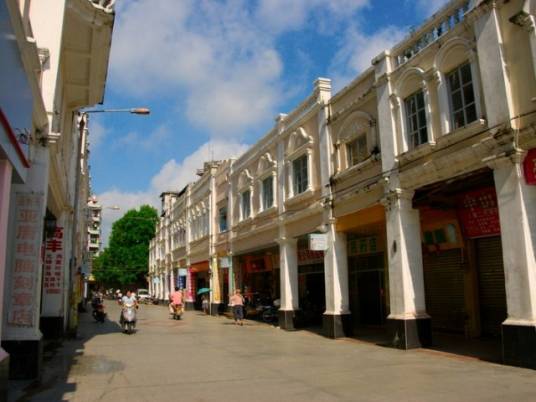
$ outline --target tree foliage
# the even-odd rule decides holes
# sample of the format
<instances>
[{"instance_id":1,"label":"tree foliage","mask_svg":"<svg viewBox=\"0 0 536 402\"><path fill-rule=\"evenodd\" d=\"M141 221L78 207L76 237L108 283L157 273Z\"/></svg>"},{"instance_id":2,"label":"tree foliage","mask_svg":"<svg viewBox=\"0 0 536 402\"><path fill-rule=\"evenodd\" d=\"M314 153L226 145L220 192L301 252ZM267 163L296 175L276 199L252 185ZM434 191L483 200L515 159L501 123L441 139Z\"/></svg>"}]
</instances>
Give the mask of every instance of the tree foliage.
<instances>
[{"instance_id":1,"label":"tree foliage","mask_svg":"<svg viewBox=\"0 0 536 402\"><path fill-rule=\"evenodd\" d=\"M98 256L93 260L93 273L98 282L107 286L122 287L136 285L141 285L146 283L145 277L148 271L149 242L155 236L155 228L158 217L157 211L152 206L144 205L137 210L132 208L113 224L108 247Z\"/></svg>"}]
</instances>

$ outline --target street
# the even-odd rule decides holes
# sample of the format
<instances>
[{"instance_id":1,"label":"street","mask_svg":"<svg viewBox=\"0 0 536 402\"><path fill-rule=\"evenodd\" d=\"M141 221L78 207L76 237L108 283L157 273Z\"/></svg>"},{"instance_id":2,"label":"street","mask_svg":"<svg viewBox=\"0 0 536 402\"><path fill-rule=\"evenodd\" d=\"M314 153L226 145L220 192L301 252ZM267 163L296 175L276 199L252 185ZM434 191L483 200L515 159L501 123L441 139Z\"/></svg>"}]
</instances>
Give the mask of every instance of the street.
<instances>
[{"instance_id":1,"label":"street","mask_svg":"<svg viewBox=\"0 0 536 402\"><path fill-rule=\"evenodd\" d=\"M299 401L516 401L534 401L536 386L536 371L442 355L424 350L402 351L348 339L334 341L306 331L289 332L261 323L246 321L243 327L235 326L229 318L204 316L199 312L186 312L182 321L171 321L164 306L140 306L137 332L132 335L122 334L117 323L119 309L113 302L107 302L108 321L104 324L94 322L89 313L83 314L78 339L65 341L57 350L46 349L42 383L10 382L10 401Z\"/></svg>"}]
</instances>

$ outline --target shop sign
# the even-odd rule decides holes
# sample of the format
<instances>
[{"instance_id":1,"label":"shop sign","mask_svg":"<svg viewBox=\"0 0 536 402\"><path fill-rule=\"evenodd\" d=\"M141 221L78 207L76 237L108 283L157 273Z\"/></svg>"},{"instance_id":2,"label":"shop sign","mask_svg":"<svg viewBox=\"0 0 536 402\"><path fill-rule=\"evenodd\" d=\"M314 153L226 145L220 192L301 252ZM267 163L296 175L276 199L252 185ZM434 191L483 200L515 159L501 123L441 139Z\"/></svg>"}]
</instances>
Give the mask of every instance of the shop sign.
<instances>
[{"instance_id":1,"label":"shop sign","mask_svg":"<svg viewBox=\"0 0 536 402\"><path fill-rule=\"evenodd\" d=\"M42 315L55 317L63 315L63 280L64 252L63 243L64 233L62 227L56 227L53 235L46 240L45 247L44 271L43 276L43 310Z\"/></svg>"},{"instance_id":2,"label":"shop sign","mask_svg":"<svg viewBox=\"0 0 536 402\"><path fill-rule=\"evenodd\" d=\"M154 277L153 280L153 284L157 285L158 283L159 285L160 281L159 277Z\"/></svg>"},{"instance_id":3,"label":"shop sign","mask_svg":"<svg viewBox=\"0 0 536 402\"><path fill-rule=\"evenodd\" d=\"M461 199L459 212L460 220L464 229L465 235L469 238L474 238L498 235L500 234L500 226L499 217L496 194L494 187L490 187L468 192L462 195Z\"/></svg>"},{"instance_id":4,"label":"shop sign","mask_svg":"<svg viewBox=\"0 0 536 402\"><path fill-rule=\"evenodd\" d=\"M230 258L226 256L227 257L220 257L219 260L219 267L222 268L228 268L231 266L230 262Z\"/></svg>"},{"instance_id":5,"label":"shop sign","mask_svg":"<svg viewBox=\"0 0 536 402\"><path fill-rule=\"evenodd\" d=\"M301 265L314 264L323 263L324 259L324 252L322 251L313 250L305 249L299 249L298 252L298 264Z\"/></svg>"},{"instance_id":6,"label":"shop sign","mask_svg":"<svg viewBox=\"0 0 536 402\"><path fill-rule=\"evenodd\" d=\"M178 276L181 277L181 276L186 277L187 275L187 268L179 268L178 271Z\"/></svg>"},{"instance_id":7,"label":"shop sign","mask_svg":"<svg viewBox=\"0 0 536 402\"><path fill-rule=\"evenodd\" d=\"M319 251L323 251L327 250L327 235L325 234L310 234L308 235L309 239L309 248L310 250Z\"/></svg>"},{"instance_id":8,"label":"shop sign","mask_svg":"<svg viewBox=\"0 0 536 402\"><path fill-rule=\"evenodd\" d=\"M529 150L524 160L523 165L525 178L527 185L536 185L536 148L532 148L534 149Z\"/></svg>"},{"instance_id":9,"label":"shop sign","mask_svg":"<svg viewBox=\"0 0 536 402\"><path fill-rule=\"evenodd\" d=\"M7 325L18 327L34 327L35 317L34 305L36 300L39 262L41 257L42 215L44 197L43 193L17 193L15 199L15 223L14 256L11 271L11 285L9 303L7 310Z\"/></svg>"}]
</instances>

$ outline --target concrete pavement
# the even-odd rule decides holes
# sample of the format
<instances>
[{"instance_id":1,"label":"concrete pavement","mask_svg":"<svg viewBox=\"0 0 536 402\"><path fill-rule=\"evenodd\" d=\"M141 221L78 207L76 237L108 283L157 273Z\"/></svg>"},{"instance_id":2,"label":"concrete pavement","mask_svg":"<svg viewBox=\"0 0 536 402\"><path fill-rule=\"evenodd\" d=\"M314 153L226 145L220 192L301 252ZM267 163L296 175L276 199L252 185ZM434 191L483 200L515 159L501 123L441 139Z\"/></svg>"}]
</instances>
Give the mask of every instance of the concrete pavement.
<instances>
[{"instance_id":1,"label":"concrete pavement","mask_svg":"<svg viewBox=\"0 0 536 402\"><path fill-rule=\"evenodd\" d=\"M330 340L306 331L288 332L260 323L248 322L242 327L236 327L228 318L204 316L197 312L187 312L181 321L170 320L164 306L142 306L139 312L138 332L132 335L121 334L117 323L111 320L103 324L94 323L88 313L81 320L79 340L66 341L58 350L48 350L42 384L11 383L10 401L220 401L415 401L536 401L536 371L447 356L424 350L402 351L351 340ZM108 302L109 319L118 320L118 307Z\"/></svg>"}]
</instances>

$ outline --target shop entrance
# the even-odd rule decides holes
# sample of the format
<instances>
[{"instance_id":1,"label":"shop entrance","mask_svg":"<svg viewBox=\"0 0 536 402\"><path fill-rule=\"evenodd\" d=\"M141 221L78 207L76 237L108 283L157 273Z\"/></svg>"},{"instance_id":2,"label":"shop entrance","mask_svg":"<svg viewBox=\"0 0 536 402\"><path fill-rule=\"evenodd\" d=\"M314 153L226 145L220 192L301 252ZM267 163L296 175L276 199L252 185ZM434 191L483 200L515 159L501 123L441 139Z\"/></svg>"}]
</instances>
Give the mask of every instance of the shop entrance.
<instances>
[{"instance_id":1,"label":"shop entrance","mask_svg":"<svg viewBox=\"0 0 536 402\"><path fill-rule=\"evenodd\" d=\"M349 257L349 284L350 306L353 316L353 322L355 327L381 326L385 324L386 313L385 298L385 288L384 253L370 254L372 255Z\"/></svg>"},{"instance_id":2,"label":"shop entrance","mask_svg":"<svg viewBox=\"0 0 536 402\"><path fill-rule=\"evenodd\" d=\"M496 361L501 361L501 324L506 318L506 304L505 283L497 202L492 173L486 169L446 183L437 183L417 191L412 204L420 210L423 247L423 271L427 314L431 315L434 349Z\"/></svg>"},{"instance_id":3,"label":"shop entrance","mask_svg":"<svg viewBox=\"0 0 536 402\"><path fill-rule=\"evenodd\" d=\"M303 325L307 327L318 326L322 326L323 314L326 308L325 295L325 285L324 268L323 264L315 264L317 265L299 266L299 306L302 311L304 320Z\"/></svg>"}]
</instances>

